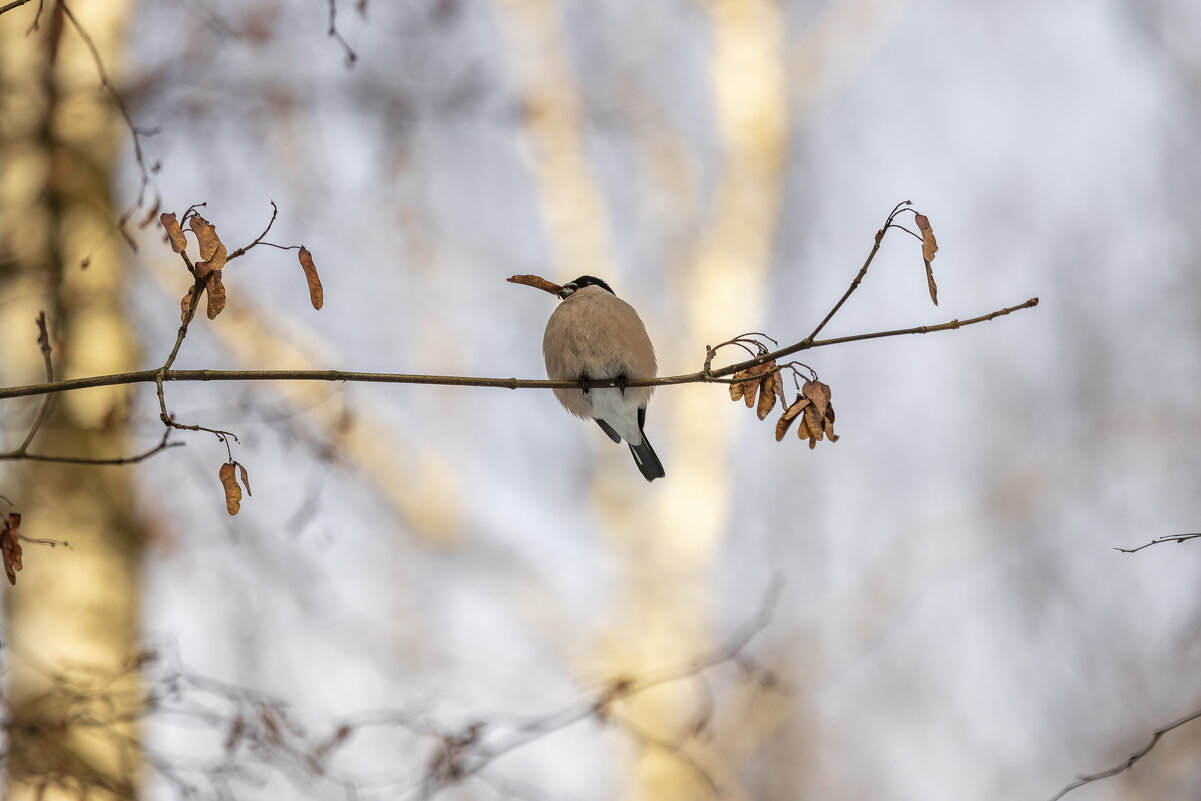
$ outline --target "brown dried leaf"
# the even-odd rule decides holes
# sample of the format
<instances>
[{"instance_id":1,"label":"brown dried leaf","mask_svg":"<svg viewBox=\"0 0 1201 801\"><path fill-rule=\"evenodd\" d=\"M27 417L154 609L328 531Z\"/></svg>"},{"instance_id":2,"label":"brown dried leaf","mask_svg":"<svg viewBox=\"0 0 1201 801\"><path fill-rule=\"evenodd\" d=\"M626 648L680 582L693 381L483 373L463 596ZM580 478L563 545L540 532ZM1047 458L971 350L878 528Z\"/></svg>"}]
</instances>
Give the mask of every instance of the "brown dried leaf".
<instances>
[{"instance_id":1,"label":"brown dried leaf","mask_svg":"<svg viewBox=\"0 0 1201 801\"><path fill-rule=\"evenodd\" d=\"M189 218L189 224L197 237L201 260L207 261L211 259L217 254L218 249L225 249L216 232L215 227L198 214L196 214Z\"/></svg>"},{"instance_id":2,"label":"brown dried leaf","mask_svg":"<svg viewBox=\"0 0 1201 801\"><path fill-rule=\"evenodd\" d=\"M760 420L764 420L774 407L777 396L777 379L780 373L776 373L760 381L759 399L757 405L757 415Z\"/></svg>"},{"instance_id":3,"label":"brown dried leaf","mask_svg":"<svg viewBox=\"0 0 1201 801\"><path fill-rule=\"evenodd\" d=\"M507 279L507 282L511 283L524 285L543 290L551 294L556 295L562 289L561 285L555 284L535 275L514 275Z\"/></svg>"},{"instance_id":4,"label":"brown dried leaf","mask_svg":"<svg viewBox=\"0 0 1201 801\"><path fill-rule=\"evenodd\" d=\"M757 394L759 393L760 385L758 381L749 381L744 383L744 393L743 398L747 408L751 408L755 407Z\"/></svg>"},{"instance_id":5,"label":"brown dried leaf","mask_svg":"<svg viewBox=\"0 0 1201 801\"><path fill-rule=\"evenodd\" d=\"M189 319L189 312L192 302L195 289L195 285L189 288L181 300L181 322L187 322Z\"/></svg>"},{"instance_id":6,"label":"brown dried leaf","mask_svg":"<svg viewBox=\"0 0 1201 801\"><path fill-rule=\"evenodd\" d=\"M732 401L736 402L742 399L745 389L745 385L741 382L736 383L731 383L729 386L730 396ZM734 376L736 378L741 376L741 373Z\"/></svg>"},{"instance_id":7,"label":"brown dried leaf","mask_svg":"<svg viewBox=\"0 0 1201 801\"><path fill-rule=\"evenodd\" d=\"M827 408L830 402L831 395L829 386L819 381L813 380L805 382L802 388L802 395L813 402L818 419L824 417Z\"/></svg>"},{"instance_id":8,"label":"brown dried leaf","mask_svg":"<svg viewBox=\"0 0 1201 801\"><path fill-rule=\"evenodd\" d=\"M823 417L820 416L815 405L812 405L805 410L803 417L803 428L810 440L810 447L814 447L817 441L820 441L824 437L823 430Z\"/></svg>"},{"instance_id":9,"label":"brown dried leaf","mask_svg":"<svg viewBox=\"0 0 1201 801\"><path fill-rule=\"evenodd\" d=\"M227 294L222 279L222 273L218 270L214 270L206 276L207 304L207 315L209 319L215 319L226 306Z\"/></svg>"},{"instance_id":10,"label":"brown dried leaf","mask_svg":"<svg viewBox=\"0 0 1201 801\"><path fill-rule=\"evenodd\" d=\"M245 487L248 496L252 496L252 494L248 478L248 473L245 467L241 463L236 463L238 467L241 481Z\"/></svg>"},{"instance_id":11,"label":"brown dried leaf","mask_svg":"<svg viewBox=\"0 0 1201 801\"><path fill-rule=\"evenodd\" d=\"M923 248L922 246L923 258L927 263L932 262L938 249L938 245L927 216L920 214L915 214L915 221L922 236Z\"/></svg>"},{"instance_id":12,"label":"brown dried leaf","mask_svg":"<svg viewBox=\"0 0 1201 801\"><path fill-rule=\"evenodd\" d=\"M915 220L922 237L922 250L929 291L932 302L937 306L937 288L932 269L932 262L938 249L938 245L928 219L925 215L915 214Z\"/></svg>"},{"instance_id":13,"label":"brown dried leaf","mask_svg":"<svg viewBox=\"0 0 1201 801\"><path fill-rule=\"evenodd\" d=\"M224 463L219 470L219 477L225 493L227 513L232 516L239 512L242 493L235 476L235 463Z\"/></svg>"},{"instance_id":14,"label":"brown dried leaf","mask_svg":"<svg viewBox=\"0 0 1201 801\"><path fill-rule=\"evenodd\" d=\"M160 221L167 233L171 245L174 252L178 253L183 252L186 248L186 238L177 220L175 213L164 213L160 215Z\"/></svg>"},{"instance_id":15,"label":"brown dried leaf","mask_svg":"<svg viewBox=\"0 0 1201 801\"><path fill-rule=\"evenodd\" d=\"M776 440L781 442L796 418L805 408L811 404L810 399L799 396L791 405L789 405L777 423L775 432Z\"/></svg>"},{"instance_id":16,"label":"brown dried leaf","mask_svg":"<svg viewBox=\"0 0 1201 801\"><path fill-rule=\"evenodd\" d=\"M16 580L16 573L23 569L22 552L18 531L21 519L21 515L17 513L10 513L4 521L3 529L0 533L0 553L2 557L4 569L10 584L15 586Z\"/></svg>"},{"instance_id":17,"label":"brown dried leaf","mask_svg":"<svg viewBox=\"0 0 1201 801\"><path fill-rule=\"evenodd\" d=\"M310 252L303 245L299 251L299 260L304 271L309 291L311 303L314 309L319 310L323 307L323 287Z\"/></svg>"}]
</instances>

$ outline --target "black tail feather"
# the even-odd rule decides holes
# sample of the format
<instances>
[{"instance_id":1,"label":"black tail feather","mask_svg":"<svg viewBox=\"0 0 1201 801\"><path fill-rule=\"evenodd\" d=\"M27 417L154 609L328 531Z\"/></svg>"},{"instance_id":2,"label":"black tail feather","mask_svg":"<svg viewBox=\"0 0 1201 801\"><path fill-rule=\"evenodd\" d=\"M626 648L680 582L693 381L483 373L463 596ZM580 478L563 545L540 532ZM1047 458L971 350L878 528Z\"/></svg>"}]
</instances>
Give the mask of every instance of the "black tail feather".
<instances>
[{"instance_id":1,"label":"black tail feather","mask_svg":"<svg viewBox=\"0 0 1201 801\"><path fill-rule=\"evenodd\" d=\"M641 444L636 446L630 443L629 447L637 466L644 477L648 482L665 476L665 471L657 455L645 435L645 433Z\"/></svg>"},{"instance_id":2,"label":"black tail feather","mask_svg":"<svg viewBox=\"0 0 1201 801\"><path fill-rule=\"evenodd\" d=\"M595 421L599 426L612 441L616 443L621 442L621 437L610 425L603 420L599 419L595 419Z\"/></svg>"}]
</instances>

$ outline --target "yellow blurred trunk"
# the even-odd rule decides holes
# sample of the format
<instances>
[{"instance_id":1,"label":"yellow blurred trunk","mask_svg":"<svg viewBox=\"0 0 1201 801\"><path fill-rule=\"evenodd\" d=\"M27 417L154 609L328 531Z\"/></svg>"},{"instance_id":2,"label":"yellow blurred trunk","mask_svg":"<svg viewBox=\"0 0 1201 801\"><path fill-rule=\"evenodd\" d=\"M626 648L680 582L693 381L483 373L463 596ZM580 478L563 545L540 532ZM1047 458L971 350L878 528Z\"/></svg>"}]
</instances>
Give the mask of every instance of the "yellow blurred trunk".
<instances>
[{"instance_id":1,"label":"yellow blurred trunk","mask_svg":"<svg viewBox=\"0 0 1201 801\"><path fill-rule=\"evenodd\" d=\"M135 662L142 538L134 512L131 468L10 461L0 476L0 490L23 515L23 535L70 541L71 550L25 545L25 568L14 587L5 589L5 651L8 715L7 798L133 798L141 766L135 724L140 693ZM92 57L57 5L47 3L38 30L26 35L38 4L31 3L0 18L0 380L8 384L43 380L34 319L43 308L50 323L56 371L64 377L132 369L136 354L124 311L124 245L116 230L109 185L125 136L110 98L101 91ZM30 453L104 457L126 453L127 392L116 387L58 397ZM124 0L78 0L70 6L114 74L129 6ZM4 406L5 451L20 443L38 401Z\"/></svg>"}]
</instances>

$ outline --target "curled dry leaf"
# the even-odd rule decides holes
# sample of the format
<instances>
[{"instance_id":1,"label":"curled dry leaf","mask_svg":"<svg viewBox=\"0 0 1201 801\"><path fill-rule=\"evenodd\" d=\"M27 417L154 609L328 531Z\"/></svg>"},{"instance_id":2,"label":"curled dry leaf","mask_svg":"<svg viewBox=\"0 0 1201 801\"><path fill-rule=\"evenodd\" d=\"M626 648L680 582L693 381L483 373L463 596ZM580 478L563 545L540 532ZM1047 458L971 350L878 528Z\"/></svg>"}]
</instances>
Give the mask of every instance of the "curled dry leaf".
<instances>
[{"instance_id":1,"label":"curled dry leaf","mask_svg":"<svg viewBox=\"0 0 1201 801\"><path fill-rule=\"evenodd\" d=\"M562 288L559 284L555 284L535 275L514 275L505 280L510 283L525 285L542 290L551 294L557 295Z\"/></svg>"},{"instance_id":2,"label":"curled dry leaf","mask_svg":"<svg viewBox=\"0 0 1201 801\"><path fill-rule=\"evenodd\" d=\"M932 262L938 249L938 245L928 218L924 215L920 214L915 214L915 221L922 236L922 243L923 259L927 262Z\"/></svg>"},{"instance_id":3,"label":"curled dry leaf","mask_svg":"<svg viewBox=\"0 0 1201 801\"><path fill-rule=\"evenodd\" d=\"M205 280L207 293L207 315L209 319L215 319L226 306L227 296L220 270L214 270L208 274Z\"/></svg>"},{"instance_id":4,"label":"curled dry leaf","mask_svg":"<svg viewBox=\"0 0 1201 801\"><path fill-rule=\"evenodd\" d=\"M803 440L808 439L810 449L814 448L819 440L826 438L835 443L839 438L834 434L833 425L835 417L830 397L830 387L818 381L808 381L803 385L801 395L790 405L778 422L776 428L776 441L782 440L794 420L800 415L802 421L798 428L798 438Z\"/></svg>"},{"instance_id":5,"label":"curled dry leaf","mask_svg":"<svg viewBox=\"0 0 1201 801\"><path fill-rule=\"evenodd\" d=\"M187 290L181 301L181 322L188 322L190 318L189 312L192 311L193 300L195 289L195 284Z\"/></svg>"},{"instance_id":6,"label":"curled dry leaf","mask_svg":"<svg viewBox=\"0 0 1201 801\"><path fill-rule=\"evenodd\" d=\"M239 512L242 493L235 476L235 463L224 463L219 470L219 477L225 493L226 507L228 514L232 516Z\"/></svg>"},{"instance_id":7,"label":"curled dry leaf","mask_svg":"<svg viewBox=\"0 0 1201 801\"><path fill-rule=\"evenodd\" d=\"M305 275L309 291L311 303L314 309L319 310L323 307L323 287L311 254L306 247L301 246L299 252L299 260Z\"/></svg>"},{"instance_id":8,"label":"curled dry leaf","mask_svg":"<svg viewBox=\"0 0 1201 801\"><path fill-rule=\"evenodd\" d=\"M188 219L190 226L197 237L201 259L207 261L215 255L221 243L214 226L199 214L195 214Z\"/></svg>"},{"instance_id":9,"label":"curled dry leaf","mask_svg":"<svg viewBox=\"0 0 1201 801\"><path fill-rule=\"evenodd\" d=\"M922 237L922 250L929 291L932 302L937 306L937 288L932 269L932 262L938 249L937 242L928 219L925 215L915 214L915 220Z\"/></svg>"},{"instance_id":10,"label":"curled dry leaf","mask_svg":"<svg viewBox=\"0 0 1201 801\"><path fill-rule=\"evenodd\" d=\"M159 218L161 223L165 229L173 251L177 253L183 252L186 248L186 238L177 220L175 213L162 213Z\"/></svg>"},{"instance_id":11,"label":"curled dry leaf","mask_svg":"<svg viewBox=\"0 0 1201 801\"><path fill-rule=\"evenodd\" d=\"M760 420L764 420L774 407L777 396L779 380L779 373L775 373L761 381L757 406L757 415Z\"/></svg>"},{"instance_id":12,"label":"curled dry leaf","mask_svg":"<svg viewBox=\"0 0 1201 801\"><path fill-rule=\"evenodd\" d=\"M764 418L774 404L775 394L779 385L774 379L775 374L762 377L777 368L774 360L735 373L732 378L737 380L730 385L730 394L733 401L743 400L748 409L756 407L756 396L762 397L765 392L771 393L771 401L767 403L767 411L760 415L760 419Z\"/></svg>"},{"instance_id":13,"label":"curled dry leaf","mask_svg":"<svg viewBox=\"0 0 1201 801\"><path fill-rule=\"evenodd\" d=\"M799 395L796 400L788 406L778 422L776 426L775 437L777 441L782 441L788 430L794 421L812 401Z\"/></svg>"},{"instance_id":14,"label":"curled dry leaf","mask_svg":"<svg viewBox=\"0 0 1201 801\"><path fill-rule=\"evenodd\" d=\"M241 481L245 488L248 496L252 496L252 492L249 483L247 469L240 463L236 463L239 471Z\"/></svg>"},{"instance_id":15,"label":"curled dry leaf","mask_svg":"<svg viewBox=\"0 0 1201 801\"><path fill-rule=\"evenodd\" d=\"M23 569L22 556L22 549L18 532L21 520L21 515L17 513L9 513L3 521L3 528L0 532L0 553L2 557L4 569L10 584L15 586L16 580L16 573Z\"/></svg>"},{"instance_id":16,"label":"curled dry leaf","mask_svg":"<svg viewBox=\"0 0 1201 801\"><path fill-rule=\"evenodd\" d=\"M196 235L198 240L201 259L195 266L198 274L202 277L206 276L210 271L222 269L227 259L227 251L225 246L219 238L213 225L199 215L194 215L189 219L189 223Z\"/></svg>"}]
</instances>

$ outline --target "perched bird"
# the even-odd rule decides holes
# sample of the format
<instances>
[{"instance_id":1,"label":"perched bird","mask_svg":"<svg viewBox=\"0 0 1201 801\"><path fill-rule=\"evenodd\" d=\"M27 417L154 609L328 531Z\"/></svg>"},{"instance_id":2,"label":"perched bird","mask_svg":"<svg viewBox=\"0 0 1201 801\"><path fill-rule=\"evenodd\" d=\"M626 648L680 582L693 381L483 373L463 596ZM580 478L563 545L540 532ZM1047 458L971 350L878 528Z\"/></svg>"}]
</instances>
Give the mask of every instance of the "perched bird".
<instances>
[{"instance_id":1,"label":"perched bird","mask_svg":"<svg viewBox=\"0 0 1201 801\"><path fill-rule=\"evenodd\" d=\"M618 387L604 388L553 389L554 394L567 411L576 416L594 420L614 442L626 441L641 473L649 481L665 476L663 467L643 431L646 409L653 389L649 387L626 387L625 380L657 377L657 367L653 346L639 317L630 305L617 297L604 280L584 275L562 286L558 294L562 301L550 317L544 335L543 348L547 374L550 379L586 381L610 379L619 381Z\"/></svg>"}]
</instances>

